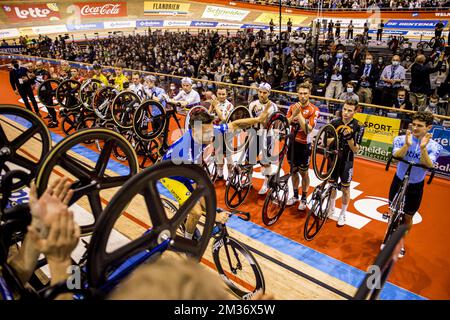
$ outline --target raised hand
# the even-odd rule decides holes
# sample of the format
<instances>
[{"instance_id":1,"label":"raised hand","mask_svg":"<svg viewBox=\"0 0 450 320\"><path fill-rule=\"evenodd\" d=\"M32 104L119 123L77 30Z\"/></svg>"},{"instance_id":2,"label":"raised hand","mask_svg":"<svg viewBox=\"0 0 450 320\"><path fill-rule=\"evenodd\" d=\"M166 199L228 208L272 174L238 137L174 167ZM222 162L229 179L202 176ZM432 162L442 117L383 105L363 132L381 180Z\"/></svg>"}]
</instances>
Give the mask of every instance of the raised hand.
<instances>
[{"instance_id":1,"label":"raised hand","mask_svg":"<svg viewBox=\"0 0 450 320\"><path fill-rule=\"evenodd\" d=\"M427 133L422 139L421 141L420 148L425 149L429 142L432 136L430 133Z\"/></svg>"},{"instance_id":2,"label":"raised hand","mask_svg":"<svg viewBox=\"0 0 450 320\"><path fill-rule=\"evenodd\" d=\"M410 130L407 130L406 133L405 141L406 145L411 146L412 144L412 135Z\"/></svg>"}]
</instances>

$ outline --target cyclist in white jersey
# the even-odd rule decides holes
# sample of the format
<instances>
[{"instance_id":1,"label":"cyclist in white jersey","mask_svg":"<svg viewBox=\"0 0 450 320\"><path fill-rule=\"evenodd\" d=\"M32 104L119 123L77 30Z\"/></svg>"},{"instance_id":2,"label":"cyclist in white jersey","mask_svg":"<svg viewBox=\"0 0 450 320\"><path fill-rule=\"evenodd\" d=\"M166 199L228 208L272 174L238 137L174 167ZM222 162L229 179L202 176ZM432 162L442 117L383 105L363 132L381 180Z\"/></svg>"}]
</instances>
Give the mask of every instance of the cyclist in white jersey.
<instances>
[{"instance_id":1,"label":"cyclist in white jersey","mask_svg":"<svg viewBox=\"0 0 450 320\"><path fill-rule=\"evenodd\" d=\"M141 78L139 74L137 73L133 73L132 76L132 82L129 87L130 92L131 91L137 95L143 100L147 97L146 96L143 84L141 82Z\"/></svg>"},{"instance_id":2,"label":"cyclist in white jersey","mask_svg":"<svg viewBox=\"0 0 450 320\"><path fill-rule=\"evenodd\" d=\"M277 105L273 102L269 100L271 90L271 86L267 83L260 83L258 90L258 100L251 102L249 106L249 110L252 117L258 117L262 112L267 104L271 104L268 112L269 115L278 110ZM256 141L253 138L253 146L249 146L250 155L257 157L263 150L267 150L266 145L266 138L263 134L263 130L265 129L265 123L261 123L254 126L258 133ZM268 192L268 183L269 177L272 173L271 165L268 163L261 163L262 170L261 171L264 177L264 181L263 185L259 191L258 194L262 195ZM249 160L255 160L252 156ZM254 152L256 146L256 153Z\"/></svg>"},{"instance_id":3,"label":"cyclist in white jersey","mask_svg":"<svg viewBox=\"0 0 450 320\"><path fill-rule=\"evenodd\" d=\"M412 117L412 133L409 129L405 135L398 136L394 139L392 152L393 156L407 161L411 161L432 168L436 162L443 147L435 141L431 139L432 135L428 133L432 128L434 118L431 112L418 111ZM426 170L414 166L411 171L409 183L405 195L404 218L404 222L411 230L413 223L413 217L419 208L421 203L423 192ZM397 166L396 173L391 184L389 194L389 201L392 202L401 185L405 175L408 165L400 161ZM402 248L398 257L401 258L405 255L404 241L402 238L401 242Z\"/></svg>"},{"instance_id":4,"label":"cyclist in white jersey","mask_svg":"<svg viewBox=\"0 0 450 320\"><path fill-rule=\"evenodd\" d=\"M192 87L193 81L189 78L186 77L181 80L182 86L182 90L172 99L168 99L167 97L167 101L171 103L180 103L181 106L185 108L191 108L194 106L199 105L201 101L200 96L197 91L193 90Z\"/></svg>"},{"instance_id":5,"label":"cyclist in white jersey","mask_svg":"<svg viewBox=\"0 0 450 320\"><path fill-rule=\"evenodd\" d=\"M227 88L221 85L216 92L216 97L213 97L209 111L210 114L215 116L216 120L216 124L225 123L227 119L231 112L234 108L233 104L227 100ZM230 173L232 168L233 161L232 160L231 153L227 151L226 146L224 141L221 152L226 158L228 173ZM218 178L223 180L223 166L224 168L223 158L217 163L218 169Z\"/></svg>"}]
</instances>

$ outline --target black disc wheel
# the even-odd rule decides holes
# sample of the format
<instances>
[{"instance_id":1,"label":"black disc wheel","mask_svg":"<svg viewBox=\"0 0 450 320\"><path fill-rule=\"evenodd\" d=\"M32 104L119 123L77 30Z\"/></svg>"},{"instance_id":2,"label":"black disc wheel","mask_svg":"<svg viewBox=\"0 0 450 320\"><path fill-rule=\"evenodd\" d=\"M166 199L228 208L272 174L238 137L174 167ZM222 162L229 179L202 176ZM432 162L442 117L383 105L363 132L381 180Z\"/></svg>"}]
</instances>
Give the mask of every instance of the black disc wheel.
<instances>
[{"instance_id":1,"label":"black disc wheel","mask_svg":"<svg viewBox=\"0 0 450 320\"><path fill-rule=\"evenodd\" d=\"M329 124L327 124L320 129L316 136L313 144L312 157L313 166L315 174L317 178L323 181L329 179L333 172L335 168L338 158L338 142L339 144L337 133L333 126Z\"/></svg>"},{"instance_id":2,"label":"black disc wheel","mask_svg":"<svg viewBox=\"0 0 450 320\"><path fill-rule=\"evenodd\" d=\"M94 95L92 101L92 109L97 117L103 120L112 120L111 112L110 107L114 99L119 93L117 89L111 86L105 86L97 90Z\"/></svg>"},{"instance_id":3,"label":"black disc wheel","mask_svg":"<svg viewBox=\"0 0 450 320\"><path fill-rule=\"evenodd\" d=\"M35 175L38 166L42 164L44 158L51 148L51 138L50 133L45 123L33 113L22 107L11 105L0 105L0 169L2 174L12 170L19 169L29 173L29 179L21 181L14 181L12 188L13 191L17 190L28 184Z\"/></svg>"},{"instance_id":4,"label":"black disc wheel","mask_svg":"<svg viewBox=\"0 0 450 320\"><path fill-rule=\"evenodd\" d=\"M273 188L271 188L266 197L262 210L262 220L265 225L270 226L276 223L284 211L287 202L288 192L288 187L287 180L281 181ZM275 179L275 175L271 178Z\"/></svg>"},{"instance_id":5,"label":"black disc wheel","mask_svg":"<svg viewBox=\"0 0 450 320\"><path fill-rule=\"evenodd\" d=\"M235 164L233 168L232 173L229 177L226 184L225 195L225 203L228 208L234 209L241 205L245 200L251 188L252 176L253 168L252 164L244 165Z\"/></svg>"},{"instance_id":6,"label":"black disc wheel","mask_svg":"<svg viewBox=\"0 0 450 320\"><path fill-rule=\"evenodd\" d=\"M151 100L147 100L142 103L135 112L133 119L133 128L138 137L143 140L152 140L160 136L163 132L166 126L168 126L168 121L164 107L159 102Z\"/></svg>"},{"instance_id":7,"label":"black disc wheel","mask_svg":"<svg viewBox=\"0 0 450 320\"><path fill-rule=\"evenodd\" d=\"M70 80L65 80L60 83L56 91L56 98L60 106L69 109L75 109L81 106L80 91L81 83L75 80L69 79Z\"/></svg>"},{"instance_id":8,"label":"black disc wheel","mask_svg":"<svg viewBox=\"0 0 450 320\"><path fill-rule=\"evenodd\" d=\"M246 130L237 130L231 134L227 134L225 138L225 145L227 150L227 154L233 155L240 152L244 151L247 147L249 142L248 134L247 134ZM242 106L236 106L230 113L227 118L226 123L230 123L236 120L243 119L251 117L249 111L246 107Z\"/></svg>"},{"instance_id":9,"label":"black disc wheel","mask_svg":"<svg viewBox=\"0 0 450 320\"><path fill-rule=\"evenodd\" d=\"M304 238L309 241L315 238L315 237L319 232L322 228L328 218L328 212L330 204L331 195L331 191L332 191L330 187L325 187L326 181L320 185L316 187L312 195L311 207L308 211L305 222L304 229Z\"/></svg>"},{"instance_id":10,"label":"black disc wheel","mask_svg":"<svg viewBox=\"0 0 450 320\"><path fill-rule=\"evenodd\" d=\"M50 79L46 80L40 84L37 90L38 97L40 101L45 107L49 108L53 108L57 106L58 106L58 102L56 98L56 92L58 87L60 83L60 80L56 79Z\"/></svg>"},{"instance_id":11,"label":"black disc wheel","mask_svg":"<svg viewBox=\"0 0 450 320\"><path fill-rule=\"evenodd\" d=\"M87 110L93 111L92 106L92 101L95 94L102 86L103 88L103 84L100 80L91 78L85 81L81 84L80 91L80 97L83 107L89 109Z\"/></svg>"},{"instance_id":12,"label":"black disc wheel","mask_svg":"<svg viewBox=\"0 0 450 320\"><path fill-rule=\"evenodd\" d=\"M198 260L202 257L210 239L216 216L216 199L214 187L203 170L196 165L189 164L176 165L169 161L164 161L142 171L127 181L123 186L112 198L97 222L97 232L93 233L88 250L86 269L90 286L96 288L104 287L120 279L137 267L138 263L128 263L137 259L143 262L154 254L161 253L168 249L187 254ZM112 251L108 247L108 240L116 223L125 211L129 214L133 214L132 210L139 204L139 209L136 214L140 214L148 220L148 229L143 234L133 238L126 244ZM192 181L193 189L189 197L177 210L175 214L168 215L162 202L161 187L160 180L172 177L183 177ZM189 215L192 209L202 202L204 220L200 238L196 240L191 240L177 234L177 231ZM118 271L118 269L123 271L126 264L125 272Z\"/></svg>"},{"instance_id":13,"label":"black disc wheel","mask_svg":"<svg viewBox=\"0 0 450 320\"><path fill-rule=\"evenodd\" d=\"M254 257L244 245L235 239L227 236L223 241L215 241L213 245L213 257L218 273L235 295L244 300L249 299L257 292L265 293L265 283L262 271L259 265Z\"/></svg>"},{"instance_id":14,"label":"black disc wheel","mask_svg":"<svg viewBox=\"0 0 450 320\"><path fill-rule=\"evenodd\" d=\"M118 133L105 129L97 128L93 129L83 129L67 137L61 141L49 152L39 168L37 173L36 183L39 196L43 193L51 180L58 176L66 176L72 184L71 188L75 191L70 205L74 205L85 221L81 226L82 233L87 234L92 232L96 221L103 210L102 202L107 202L115 188L120 187L138 171L138 165L137 156L127 140ZM119 164L111 159L112 150L117 144L127 156L127 161L126 165ZM101 152L89 149L83 146L84 142L96 139L100 142Z\"/></svg>"},{"instance_id":15,"label":"black disc wheel","mask_svg":"<svg viewBox=\"0 0 450 320\"><path fill-rule=\"evenodd\" d=\"M141 104L141 100L138 95L131 91L125 91L118 94L114 99L111 105L111 113L113 121L121 128L127 129L132 128L133 124L133 119L135 111Z\"/></svg>"}]
</instances>

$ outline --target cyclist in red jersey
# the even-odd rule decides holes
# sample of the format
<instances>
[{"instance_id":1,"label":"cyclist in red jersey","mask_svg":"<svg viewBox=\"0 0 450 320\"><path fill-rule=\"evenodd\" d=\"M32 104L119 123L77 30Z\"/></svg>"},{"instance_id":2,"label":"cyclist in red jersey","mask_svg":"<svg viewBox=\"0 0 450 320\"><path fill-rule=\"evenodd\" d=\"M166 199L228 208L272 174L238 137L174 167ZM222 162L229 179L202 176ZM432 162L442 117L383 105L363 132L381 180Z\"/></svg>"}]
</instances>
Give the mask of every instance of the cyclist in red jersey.
<instances>
[{"instance_id":1,"label":"cyclist in red jersey","mask_svg":"<svg viewBox=\"0 0 450 320\"><path fill-rule=\"evenodd\" d=\"M302 195L298 210L305 210L307 193L310 182L308 170L310 162L312 132L316 124L319 114L319 110L315 105L311 103L309 99L311 91L311 85L306 82L299 85L297 92L298 94L299 102L291 106L287 114L289 125L296 124L299 126L293 143L290 143L287 156L290 165L292 169L292 180L294 192L294 196L288 200L287 205L294 205L298 200L299 172L302 178ZM290 130L294 130L292 126Z\"/></svg>"}]
</instances>

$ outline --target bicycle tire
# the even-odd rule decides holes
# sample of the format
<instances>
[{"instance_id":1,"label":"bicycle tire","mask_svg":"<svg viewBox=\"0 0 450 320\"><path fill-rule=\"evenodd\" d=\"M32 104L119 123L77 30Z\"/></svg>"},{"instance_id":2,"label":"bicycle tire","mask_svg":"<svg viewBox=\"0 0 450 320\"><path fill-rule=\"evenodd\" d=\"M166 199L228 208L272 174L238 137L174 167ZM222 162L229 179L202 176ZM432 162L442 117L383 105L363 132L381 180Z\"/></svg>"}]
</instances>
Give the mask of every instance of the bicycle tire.
<instances>
[{"instance_id":1,"label":"bicycle tire","mask_svg":"<svg viewBox=\"0 0 450 320\"><path fill-rule=\"evenodd\" d=\"M252 169L247 173L244 174L248 176L247 177L242 184L242 170L237 170L233 169L232 175L228 179L226 186L225 193L225 203L228 208L234 209L241 205L245 200L250 191L251 186L252 186L251 182L252 178ZM235 203L233 203L234 198L237 194L239 200ZM232 189L234 189L234 193L230 195ZM240 191L244 191L242 195ZM241 189L242 185L245 187Z\"/></svg>"},{"instance_id":2,"label":"bicycle tire","mask_svg":"<svg viewBox=\"0 0 450 320\"><path fill-rule=\"evenodd\" d=\"M61 106L70 110L76 109L80 107L82 103L80 97L80 91L81 83L78 81L70 79L61 82L56 90L56 99Z\"/></svg>"},{"instance_id":3,"label":"bicycle tire","mask_svg":"<svg viewBox=\"0 0 450 320\"><path fill-rule=\"evenodd\" d=\"M245 300L250 299L258 292L265 293L265 280L261 269L258 263L252 254L244 244L233 238L227 236L223 241L215 239L212 250L213 258L215 264L218 272L226 284L237 297ZM235 258L240 262L247 262L250 264L253 275L252 280L254 279L254 283L248 283L238 277L235 278L232 276L235 272L227 270L227 263L231 270L230 261L227 254L227 261L222 261L220 257L220 251L223 250L228 253L229 247L235 255ZM236 252L240 252L243 257L242 259L236 258Z\"/></svg>"},{"instance_id":4,"label":"bicycle tire","mask_svg":"<svg viewBox=\"0 0 450 320\"><path fill-rule=\"evenodd\" d=\"M58 102L56 99L56 90L60 83L60 81L56 79L50 79L46 80L40 84L37 90L37 94L40 102L47 108L53 108L57 106L58 106ZM52 92L48 92L47 86L50 86ZM52 87L52 84L56 84L55 88ZM45 95L49 95L46 98ZM50 100L51 98L51 102L50 104Z\"/></svg>"},{"instance_id":5,"label":"bicycle tire","mask_svg":"<svg viewBox=\"0 0 450 320\"><path fill-rule=\"evenodd\" d=\"M279 219L283 213L287 202L287 192L286 188L280 189L282 188L271 188L265 199L262 211L262 220L265 225L270 226L276 223ZM277 213L273 217L269 217L268 212L268 207L272 204L279 206ZM282 200L278 199L279 194L280 190L282 193L283 191ZM277 205L277 203L281 203L281 206Z\"/></svg>"},{"instance_id":6,"label":"bicycle tire","mask_svg":"<svg viewBox=\"0 0 450 320\"><path fill-rule=\"evenodd\" d=\"M310 209L308 211L307 216L305 220L304 231L304 238L309 241L313 240L317 235L320 231L328 218L328 209L331 193L331 188L327 188L324 190L322 185L316 188L318 190L314 190L312 198L314 202ZM326 203L324 211L323 204Z\"/></svg>"}]
</instances>

